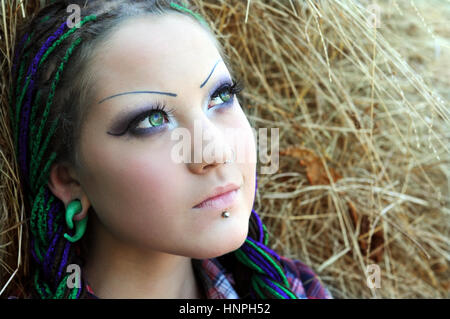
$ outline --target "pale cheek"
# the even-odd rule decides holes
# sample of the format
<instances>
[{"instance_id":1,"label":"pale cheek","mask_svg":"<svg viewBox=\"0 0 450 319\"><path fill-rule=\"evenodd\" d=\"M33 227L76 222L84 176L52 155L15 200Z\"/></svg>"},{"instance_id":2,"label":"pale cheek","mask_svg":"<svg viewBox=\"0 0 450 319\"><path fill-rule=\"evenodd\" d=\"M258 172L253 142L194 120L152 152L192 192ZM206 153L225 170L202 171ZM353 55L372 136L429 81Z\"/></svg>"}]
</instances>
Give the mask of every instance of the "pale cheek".
<instances>
[{"instance_id":1,"label":"pale cheek","mask_svg":"<svg viewBox=\"0 0 450 319\"><path fill-rule=\"evenodd\" d=\"M170 213L170 207L177 203L177 194L180 194L182 190L180 188L182 184L179 183L179 172L180 166L175 164L171 161L159 154L151 154L149 152L148 156L141 156L137 154L135 156L129 155L128 164L130 168L124 176L118 176L119 180L117 182L122 191L128 194L126 202L135 202L136 208L141 207L140 212L144 208L157 212L165 212Z\"/></svg>"},{"instance_id":2,"label":"pale cheek","mask_svg":"<svg viewBox=\"0 0 450 319\"><path fill-rule=\"evenodd\" d=\"M167 163L153 163L150 161L145 162L135 161L130 161L130 169L127 174L117 181L123 192L127 194L126 202L133 203L133 206L138 207L150 209L156 211L167 211L170 206L167 198L174 198L179 191L177 188L175 172Z\"/></svg>"},{"instance_id":3,"label":"pale cheek","mask_svg":"<svg viewBox=\"0 0 450 319\"><path fill-rule=\"evenodd\" d=\"M239 118L238 125L241 132L244 132L240 136L240 140L239 142L243 145L242 149L244 151L241 157L237 159L239 161L238 164L244 177L245 189L244 188L246 202L248 203L249 214L253 206L255 195L255 185L257 153L255 140L253 131L251 126L246 117L244 112L240 109L241 116Z\"/></svg>"},{"instance_id":4,"label":"pale cheek","mask_svg":"<svg viewBox=\"0 0 450 319\"><path fill-rule=\"evenodd\" d=\"M167 231L171 226L172 221L177 220L175 214L180 213L182 204L175 196L182 193L180 180L176 165L166 158L164 154L169 153L162 150L155 152L135 145L127 150L123 149L119 152L108 152L106 148L98 150L92 150L92 162L88 163L90 173L84 184L93 206L103 224L108 227L110 231L123 238L138 240L148 240L150 236L157 236Z\"/></svg>"},{"instance_id":5,"label":"pale cheek","mask_svg":"<svg viewBox=\"0 0 450 319\"><path fill-rule=\"evenodd\" d=\"M246 203L248 204L247 208L250 215L254 203L255 197L255 190L256 166L256 157L255 144L252 136L247 136L247 150L249 150L249 158L252 158L252 161L247 161L241 164L242 169L244 177L245 187L245 193Z\"/></svg>"}]
</instances>

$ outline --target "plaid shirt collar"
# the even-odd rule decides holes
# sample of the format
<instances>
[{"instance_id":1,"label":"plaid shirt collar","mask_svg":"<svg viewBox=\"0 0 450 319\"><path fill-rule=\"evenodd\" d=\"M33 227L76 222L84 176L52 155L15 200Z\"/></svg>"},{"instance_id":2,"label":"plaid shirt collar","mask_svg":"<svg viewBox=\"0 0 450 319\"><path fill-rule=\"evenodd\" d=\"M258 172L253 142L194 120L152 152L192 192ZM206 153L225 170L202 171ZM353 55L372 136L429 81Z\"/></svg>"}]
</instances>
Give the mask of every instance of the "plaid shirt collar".
<instances>
[{"instance_id":1,"label":"plaid shirt collar","mask_svg":"<svg viewBox=\"0 0 450 319\"><path fill-rule=\"evenodd\" d=\"M331 299L333 298L330 292L321 282L319 278L312 269L302 262L298 260L291 259L280 256L282 266L283 266L290 288L296 295L300 299ZM216 258L200 260L193 259L193 264L203 285L207 299L240 299L234 288L235 282L231 273L226 271Z\"/></svg>"},{"instance_id":2,"label":"plaid shirt collar","mask_svg":"<svg viewBox=\"0 0 450 319\"><path fill-rule=\"evenodd\" d=\"M196 275L202 284L205 295L207 299L238 299L240 298L234 288L235 282L231 273L227 272L215 257L211 259L192 259L192 261ZM317 275L305 264L299 261L280 256L291 290L296 294L299 299L331 299L333 298L329 291L320 281ZM88 293L88 298L97 298L89 285L86 285Z\"/></svg>"},{"instance_id":3,"label":"plaid shirt collar","mask_svg":"<svg viewBox=\"0 0 450 319\"><path fill-rule=\"evenodd\" d=\"M192 259L193 266L198 275L198 277L203 286L205 294L207 299L240 299L234 288L235 282L232 275L225 270L215 257L212 259L206 259L200 260L196 259Z\"/></svg>"}]
</instances>

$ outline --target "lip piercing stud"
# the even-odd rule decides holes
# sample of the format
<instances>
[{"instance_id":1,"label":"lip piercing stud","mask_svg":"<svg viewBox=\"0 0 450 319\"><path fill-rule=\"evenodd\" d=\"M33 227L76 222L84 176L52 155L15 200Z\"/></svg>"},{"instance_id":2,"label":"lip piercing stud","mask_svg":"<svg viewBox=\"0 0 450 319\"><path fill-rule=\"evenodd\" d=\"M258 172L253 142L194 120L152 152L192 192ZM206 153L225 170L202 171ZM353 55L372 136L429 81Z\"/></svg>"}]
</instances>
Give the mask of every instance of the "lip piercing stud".
<instances>
[{"instance_id":1,"label":"lip piercing stud","mask_svg":"<svg viewBox=\"0 0 450 319\"><path fill-rule=\"evenodd\" d=\"M224 211L222 214L223 219L224 218L228 218L230 214L229 213L228 211Z\"/></svg>"}]
</instances>

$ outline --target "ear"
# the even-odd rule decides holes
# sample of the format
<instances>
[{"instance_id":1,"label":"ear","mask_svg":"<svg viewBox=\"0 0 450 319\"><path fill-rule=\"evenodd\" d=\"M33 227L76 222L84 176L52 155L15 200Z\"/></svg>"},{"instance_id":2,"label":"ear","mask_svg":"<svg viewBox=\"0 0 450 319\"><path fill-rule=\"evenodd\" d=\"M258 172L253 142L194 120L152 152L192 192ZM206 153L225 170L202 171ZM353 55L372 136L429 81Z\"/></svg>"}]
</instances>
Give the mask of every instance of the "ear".
<instances>
[{"instance_id":1,"label":"ear","mask_svg":"<svg viewBox=\"0 0 450 319\"><path fill-rule=\"evenodd\" d=\"M49 175L48 186L52 193L63 202L66 208L71 201L78 199L81 201L82 210L72 218L74 220L80 220L86 217L88 210L90 206L90 202L82 188L75 171L71 165L65 162L60 162L52 164Z\"/></svg>"}]
</instances>

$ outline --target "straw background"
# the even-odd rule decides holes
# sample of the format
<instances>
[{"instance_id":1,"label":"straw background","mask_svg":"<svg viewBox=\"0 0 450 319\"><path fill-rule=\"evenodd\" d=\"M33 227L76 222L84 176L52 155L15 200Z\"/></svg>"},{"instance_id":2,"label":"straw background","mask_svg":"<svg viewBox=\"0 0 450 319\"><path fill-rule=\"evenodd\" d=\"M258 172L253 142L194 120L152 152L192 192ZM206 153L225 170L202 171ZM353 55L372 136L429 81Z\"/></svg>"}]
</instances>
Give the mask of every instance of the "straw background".
<instances>
[{"instance_id":1,"label":"straw background","mask_svg":"<svg viewBox=\"0 0 450 319\"><path fill-rule=\"evenodd\" d=\"M450 142L450 0L395 0L375 1L324 0L246 1L194 0L199 12L206 18L224 45L235 72L247 86L239 98L251 124L255 128L273 128L279 128L279 170L266 176L258 169L258 191L254 208L260 214L270 233L269 245L287 257L300 259L314 269L335 298L449 298L450 284ZM6 94L10 82L8 70L12 64L15 26L38 9L41 1L1 1L1 39L0 178L0 296L4 297L21 285L29 270L26 265L28 260L27 231L8 123ZM367 266L377 264L381 273L380 288L369 288L367 284ZM379 19L375 21L370 12L379 12ZM259 168L269 164L258 162Z\"/></svg>"}]
</instances>

